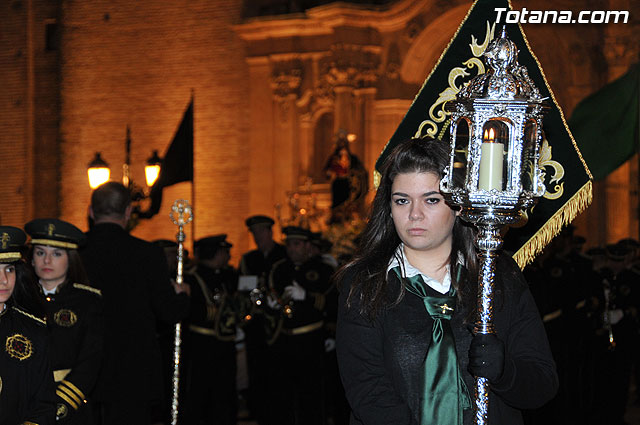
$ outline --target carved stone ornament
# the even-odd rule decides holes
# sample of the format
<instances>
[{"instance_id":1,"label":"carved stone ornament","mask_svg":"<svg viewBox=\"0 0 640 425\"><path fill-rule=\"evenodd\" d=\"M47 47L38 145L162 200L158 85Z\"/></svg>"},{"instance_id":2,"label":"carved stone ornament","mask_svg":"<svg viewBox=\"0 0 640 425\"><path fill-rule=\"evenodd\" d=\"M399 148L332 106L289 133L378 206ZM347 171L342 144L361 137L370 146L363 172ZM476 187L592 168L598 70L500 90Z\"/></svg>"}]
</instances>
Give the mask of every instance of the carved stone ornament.
<instances>
[{"instance_id":1,"label":"carved stone ornament","mask_svg":"<svg viewBox=\"0 0 640 425\"><path fill-rule=\"evenodd\" d=\"M283 99L292 94L298 95L303 76L303 70L301 62L297 60L293 60L291 61L275 62L272 69L271 86L275 99Z\"/></svg>"},{"instance_id":2,"label":"carved stone ornament","mask_svg":"<svg viewBox=\"0 0 640 425\"><path fill-rule=\"evenodd\" d=\"M329 85L333 87L346 86L357 88L371 87L375 84L379 76L378 70L380 62L380 48L377 46L367 46L348 44L334 44L331 49L331 55L325 59L321 69L323 77Z\"/></svg>"}]
</instances>

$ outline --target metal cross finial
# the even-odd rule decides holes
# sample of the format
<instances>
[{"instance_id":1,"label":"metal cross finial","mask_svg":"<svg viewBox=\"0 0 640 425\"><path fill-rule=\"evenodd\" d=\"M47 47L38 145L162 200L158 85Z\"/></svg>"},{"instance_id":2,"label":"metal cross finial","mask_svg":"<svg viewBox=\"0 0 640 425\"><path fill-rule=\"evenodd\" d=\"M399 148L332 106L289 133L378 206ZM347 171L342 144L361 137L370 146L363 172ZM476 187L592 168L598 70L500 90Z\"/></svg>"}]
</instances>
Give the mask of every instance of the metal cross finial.
<instances>
[{"instance_id":1,"label":"metal cross finial","mask_svg":"<svg viewBox=\"0 0 640 425\"><path fill-rule=\"evenodd\" d=\"M170 217L173 223L180 226L183 226L189 223L193 220L193 212L191 206L187 200L176 200L173 205Z\"/></svg>"}]
</instances>

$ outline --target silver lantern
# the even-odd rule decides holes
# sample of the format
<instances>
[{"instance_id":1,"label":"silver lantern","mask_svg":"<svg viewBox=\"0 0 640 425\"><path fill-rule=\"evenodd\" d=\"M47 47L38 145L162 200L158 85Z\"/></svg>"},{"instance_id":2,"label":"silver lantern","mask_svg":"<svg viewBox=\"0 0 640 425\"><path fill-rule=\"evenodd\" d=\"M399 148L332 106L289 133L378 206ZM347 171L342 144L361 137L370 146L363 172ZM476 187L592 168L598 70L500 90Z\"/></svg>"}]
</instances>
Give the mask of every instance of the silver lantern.
<instances>
[{"instance_id":1,"label":"silver lantern","mask_svg":"<svg viewBox=\"0 0 640 425\"><path fill-rule=\"evenodd\" d=\"M519 222L523 210L530 208L545 191L543 171L538 165L542 133L542 118L546 103L529 77L526 68L517 63L517 46L507 36L504 27L501 36L490 43L483 55L489 70L471 80L446 107L451 119L450 133L451 145L450 160L440 184L441 191L450 205L460 207L461 218L478 226L477 241L479 256L478 300L477 307L478 319L473 330L477 333L494 333L492 304L496 254L502 245L501 227ZM476 378L475 399L476 424L485 424L488 420L488 381L484 378Z\"/></svg>"}]
</instances>

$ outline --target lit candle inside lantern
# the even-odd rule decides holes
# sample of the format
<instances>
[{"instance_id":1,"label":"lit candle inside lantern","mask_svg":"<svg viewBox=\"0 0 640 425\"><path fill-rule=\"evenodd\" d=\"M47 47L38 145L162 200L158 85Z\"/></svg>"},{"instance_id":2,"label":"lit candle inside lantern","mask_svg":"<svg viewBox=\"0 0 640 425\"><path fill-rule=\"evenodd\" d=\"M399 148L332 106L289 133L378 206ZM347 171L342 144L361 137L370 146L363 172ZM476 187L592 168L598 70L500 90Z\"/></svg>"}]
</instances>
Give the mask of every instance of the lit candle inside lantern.
<instances>
[{"instance_id":1,"label":"lit candle inside lantern","mask_svg":"<svg viewBox=\"0 0 640 425\"><path fill-rule=\"evenodd\" d=\"M495 132L493 128L488 129L490 130L485 130L483 137L483 142L481 146L481 156L479 168L479 189L484 190L491 190L493 189L502 190L503 166L503 156L504 152L502 143L495 142Z\"/></svg>"}]
</instances>

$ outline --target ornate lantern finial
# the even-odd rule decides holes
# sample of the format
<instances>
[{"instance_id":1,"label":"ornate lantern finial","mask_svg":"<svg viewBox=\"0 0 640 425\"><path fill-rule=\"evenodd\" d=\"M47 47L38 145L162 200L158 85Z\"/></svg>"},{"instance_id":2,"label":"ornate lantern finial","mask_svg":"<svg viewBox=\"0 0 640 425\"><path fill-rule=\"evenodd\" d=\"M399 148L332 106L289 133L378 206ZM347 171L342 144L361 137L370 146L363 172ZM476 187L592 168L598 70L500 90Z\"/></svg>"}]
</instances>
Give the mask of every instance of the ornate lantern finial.
<instances>
[{"instance_id":1,"label":"ornate lantern finial","mask_svg":"<svg viewBox=\"0 0 640 425\"><path fill-rule=\"evenodd\" d=\"M471 80L458 94L456 101L447 105L446 109L451 113L451 161L441 182L441 189L453 205L461 206L465 210L473 209L473 216L477 215L478 209L488 209L505 212L514 217L501 224L511 223L517 219L520 210L532 206L536 198L544 194L542 171L538 165L540 145L542 138L542 118L544 110L544 100L528 75L526 68L520 65L517 60L518 47L507 37L504 27L501 36L490 43L484 54L488 68L487 72Z\"/></svg>"}]
</instances>

